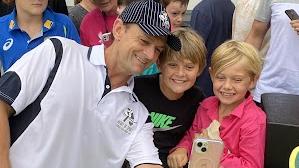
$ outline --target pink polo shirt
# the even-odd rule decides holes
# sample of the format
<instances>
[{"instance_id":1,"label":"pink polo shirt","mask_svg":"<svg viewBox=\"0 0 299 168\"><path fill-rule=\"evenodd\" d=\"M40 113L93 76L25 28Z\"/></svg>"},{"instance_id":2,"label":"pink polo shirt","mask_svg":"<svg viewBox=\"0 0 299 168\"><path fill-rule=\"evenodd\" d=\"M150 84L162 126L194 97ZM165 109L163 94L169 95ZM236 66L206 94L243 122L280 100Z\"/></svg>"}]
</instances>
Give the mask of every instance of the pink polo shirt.
<instances>
[{"instance_id":1,"label":"pink polo shirt","mask_svg":"<svg viewBox=\"0 0 299 168\"><path fill-rule=\"evenodd\" d=\"M263 168L264 164L265 133L266 127L266 116L264 112L252 101L252 96L248 96L240 105L233 110L229 116L225 117L221 123L220 130L220 136L224 143L224 151L221 160L221 166L224 168ZM186 133L184 137L176 147L182 147L188 150L189 155L192 147L192 141L195 133L200 133L203 128L207 128L213 120L218 120L218 108L219 100L215 97L209 97L203 101L197 111L195 118L191 127Z\"/></svg>"},{"instance_id":2,"label":"pink polo shirt","mask_svg":"<svg viewBox=\"0 0 299 168\"><path fill-rule=\"evenodd\" d=\"M90 46L98 45L103 43L103 42L102 38L101 40L102 34L111 32L114 22L118 16L117 15L117 14L106 15L99 9L94 9L94 10L88 13L83 19L80 26L80 34L81 44L91 47ZM110 40L104 43L107 48L112 42L113 40L111 37L113 36L110 36Z\"/></svg>"}]
</instances>

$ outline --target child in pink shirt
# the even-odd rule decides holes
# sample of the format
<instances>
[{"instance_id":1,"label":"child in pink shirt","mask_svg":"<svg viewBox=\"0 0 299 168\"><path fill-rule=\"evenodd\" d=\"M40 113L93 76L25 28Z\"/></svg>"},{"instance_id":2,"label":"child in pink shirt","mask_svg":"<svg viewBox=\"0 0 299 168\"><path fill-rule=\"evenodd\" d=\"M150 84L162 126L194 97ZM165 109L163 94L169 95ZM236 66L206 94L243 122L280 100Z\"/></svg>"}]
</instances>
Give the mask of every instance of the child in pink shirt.
<instances>
[{"instance_id":1,"label":"child in pink shirt","mask_svg":"<svg viewBox=\"0 0 299 168\"><path fill-rule=\"evenodd\" d=\"M264 162L265 133L266 125L266 117L264 112L255 104L249 91L254 87L262 68L262 63L259 55L255 49L247 43L234 41L228 41L219 46L213 53L211 62L210 73L213 84L213 89L215 96L208 98L202 102L198 110L192 125L180 142L168 157L168 163L171 168L184 166L187 162L191 150L194 137L196 133L200 133L209 126L213 120L218 120L220 124L220 137L224 143L224 149L221 160L221 168L263 168Z\"/></svg>"}]
</instances>

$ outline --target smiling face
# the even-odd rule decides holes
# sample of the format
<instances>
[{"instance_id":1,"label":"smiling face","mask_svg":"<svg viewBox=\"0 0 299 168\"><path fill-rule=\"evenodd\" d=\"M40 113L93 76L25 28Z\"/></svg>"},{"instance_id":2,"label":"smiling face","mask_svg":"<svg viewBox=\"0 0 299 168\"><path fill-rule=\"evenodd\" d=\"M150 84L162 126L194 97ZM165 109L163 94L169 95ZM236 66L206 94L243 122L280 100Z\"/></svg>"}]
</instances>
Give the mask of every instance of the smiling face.
<instances>
[{"instance_id":1,"label":"smiling face","mask_svg":"<svg viewBox=\"0 0 299 168\"><path fill-rule=\"evenodd\" d=\"M118 43L117 47L118 49L117 54L118 56L117 65L122 71L132 75L136 75L141 73L146 68L156 61L160 54L164 49L167 40L163 37L156 37L145 34L140 27L136 24L122 24L123 21L117 20L118 23L114 25L119 26L118 32L114 33L116 42Z\"/></svg>"},{"instance_id":2,"label":"smiling face","mask_svg":"<svg viewBox=\"0 0 299 168\"><path fill-rule=\"evenodd\" d=\"M199 68L200 70L199 64L195 64L190 61L190 60L186 59L182 59L182 60L175 58L171 60L167 60L164 64L158 66L161 72L160 79L160 86L161 90L166 97L171 100L176 100L180 98L184 93L187 90L191 88L194 84L198 75L199 75Z\"/></svg>"},{"instance_id":3,"label":"smiling face","mask_svg":"<svg viewBox=\"0 0 299 168\"><path fill-rule=\"evenodd\" d=\"M172 30L174 30L179 27L182 26L183 22L183 19L185 15L187 8L186 4L184 4L180 1L171 1L166 7L166 11L170 19L171 25Z\"/></svg>"},{"instance_id":4,"label":"smiling face","mask_svg":"<svg viewBox=\"0 0 299 168\"><path fill-rule=\"evenodd\" d=\"M180 51L175 51L167 47L158 59L157 64L161 72L160 79L160 88L163 94L170 100L176 100L183 96L184 92L189 89L193 86L195 82L197 77L203 70L206 65L206 48L202 39L195 31L189 28L178 28L172 33L181 40L182 47Z\"/></svg>"},{"instance_id":5,"label":"smiling face","mask_svg":"<svg viewBox=\"0 0 299 168\"><path fill-rule=\"evenodd\" d=\"M240 60L240 61L234 64L223 69L222 71L217 73L213 75L212 71L211 74L211 78L213 82L213 89L215 96L217 96L220 102L220 106L229 109L233 109L239 105L245 98L247 92L253 88L255 84L255 80L244 67L246 67L246 63L244 60Z\"/></svg>"}]
</instances>

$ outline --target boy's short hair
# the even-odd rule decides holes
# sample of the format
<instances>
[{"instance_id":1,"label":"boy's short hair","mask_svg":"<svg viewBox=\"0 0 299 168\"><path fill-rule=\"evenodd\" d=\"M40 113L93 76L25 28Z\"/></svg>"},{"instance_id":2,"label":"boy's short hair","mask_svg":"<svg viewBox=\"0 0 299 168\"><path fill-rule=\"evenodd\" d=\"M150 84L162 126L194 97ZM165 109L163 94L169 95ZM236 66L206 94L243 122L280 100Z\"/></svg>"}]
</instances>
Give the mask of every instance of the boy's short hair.
<instances>
[{"instance_id":1,"label":"boy's short hair","mask_svg":"<svg viewBox=\"0 0 299 168\"><path fill-rule=\"evenodd\" d=\"M212 74L213 76L224 70L226 68L240 61L245 59L246 63L246 66L244 67L248 72L251 77L254 78L258 77L260 75L262 68L262 61L258 51L251 45L245 42L238 41L234 40L230 40L230 41L225 42L215 49L215 50L212 55L211 62L211 66Z\"/></svg>"},{"instance_id":2,"label":"boy's short hair","mask_svg":"<svg viewBox=\"0 0 299 168\"><path fill-rule=\"evenodd\" d=\"M203 39L193 30L191 28L185 27L180 27L182 28L178 28L172 33L181 40L181 50L179 51L175 51L172 49L168 47L166 47L162 54L160 56L158 62L159 60L159 65L162 65L167 61L175 59L183 60L184 59L190 60L191 62L195 64L199 64L199 73L201 73L205 67L206 65L206 58L207 50L204 43Z\"/></svg>"},{"instance_id":3,"label":"boy's short hair","mask_svg":"<svg viewBox=\"0 0 299 168\"><path fill-rule=\"evenodd\" d=\"M161 3L166 9L166 5L167 6L172 2L176 2L177 1L181 2L181 3L186 5L187 6L189 2L189 0L160 0Z\"/></svg>"}]
</instances>

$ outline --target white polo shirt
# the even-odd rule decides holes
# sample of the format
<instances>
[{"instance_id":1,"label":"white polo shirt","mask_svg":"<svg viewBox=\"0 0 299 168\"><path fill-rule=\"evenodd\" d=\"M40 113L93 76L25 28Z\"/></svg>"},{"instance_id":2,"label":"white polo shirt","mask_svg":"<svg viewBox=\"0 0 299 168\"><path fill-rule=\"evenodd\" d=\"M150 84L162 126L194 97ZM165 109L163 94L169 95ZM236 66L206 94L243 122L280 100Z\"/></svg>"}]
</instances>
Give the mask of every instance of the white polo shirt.
<instances>
[{"instance_id":1,"label":"white polo shirt","mask_svg":"<svg viewBox=\"0 0 299 168\"><path fill-rule=\"evenodd\" d=\"M106 79L106 72L103 46L94 46L88 57L89 48L85 47L65 38L55 37L62 42L63 50L61 61L57 61L55 50L51 41L47 40L36 48L27 53L16 63L7 72L0 80L0 98L10 104L16 112L16 117L23 113L29 113L28 107L39 95L44 94L39 104L32 105L31 111L38 111L38 113L12 145L10 149L10 157L13 168L120 168L126 158L132 167L144 163L162 164L158 157L158 152L153 143L152 123L146 123L148 116L148 111L132 92L134 83L133 78L128 81L128 86L123 86L109 91L110 83ZM54 66L58 67L51 85L46 93L42 91L50 73ZM105 87L109 92L102 98Z\"/></svg>"}]
</instances>

